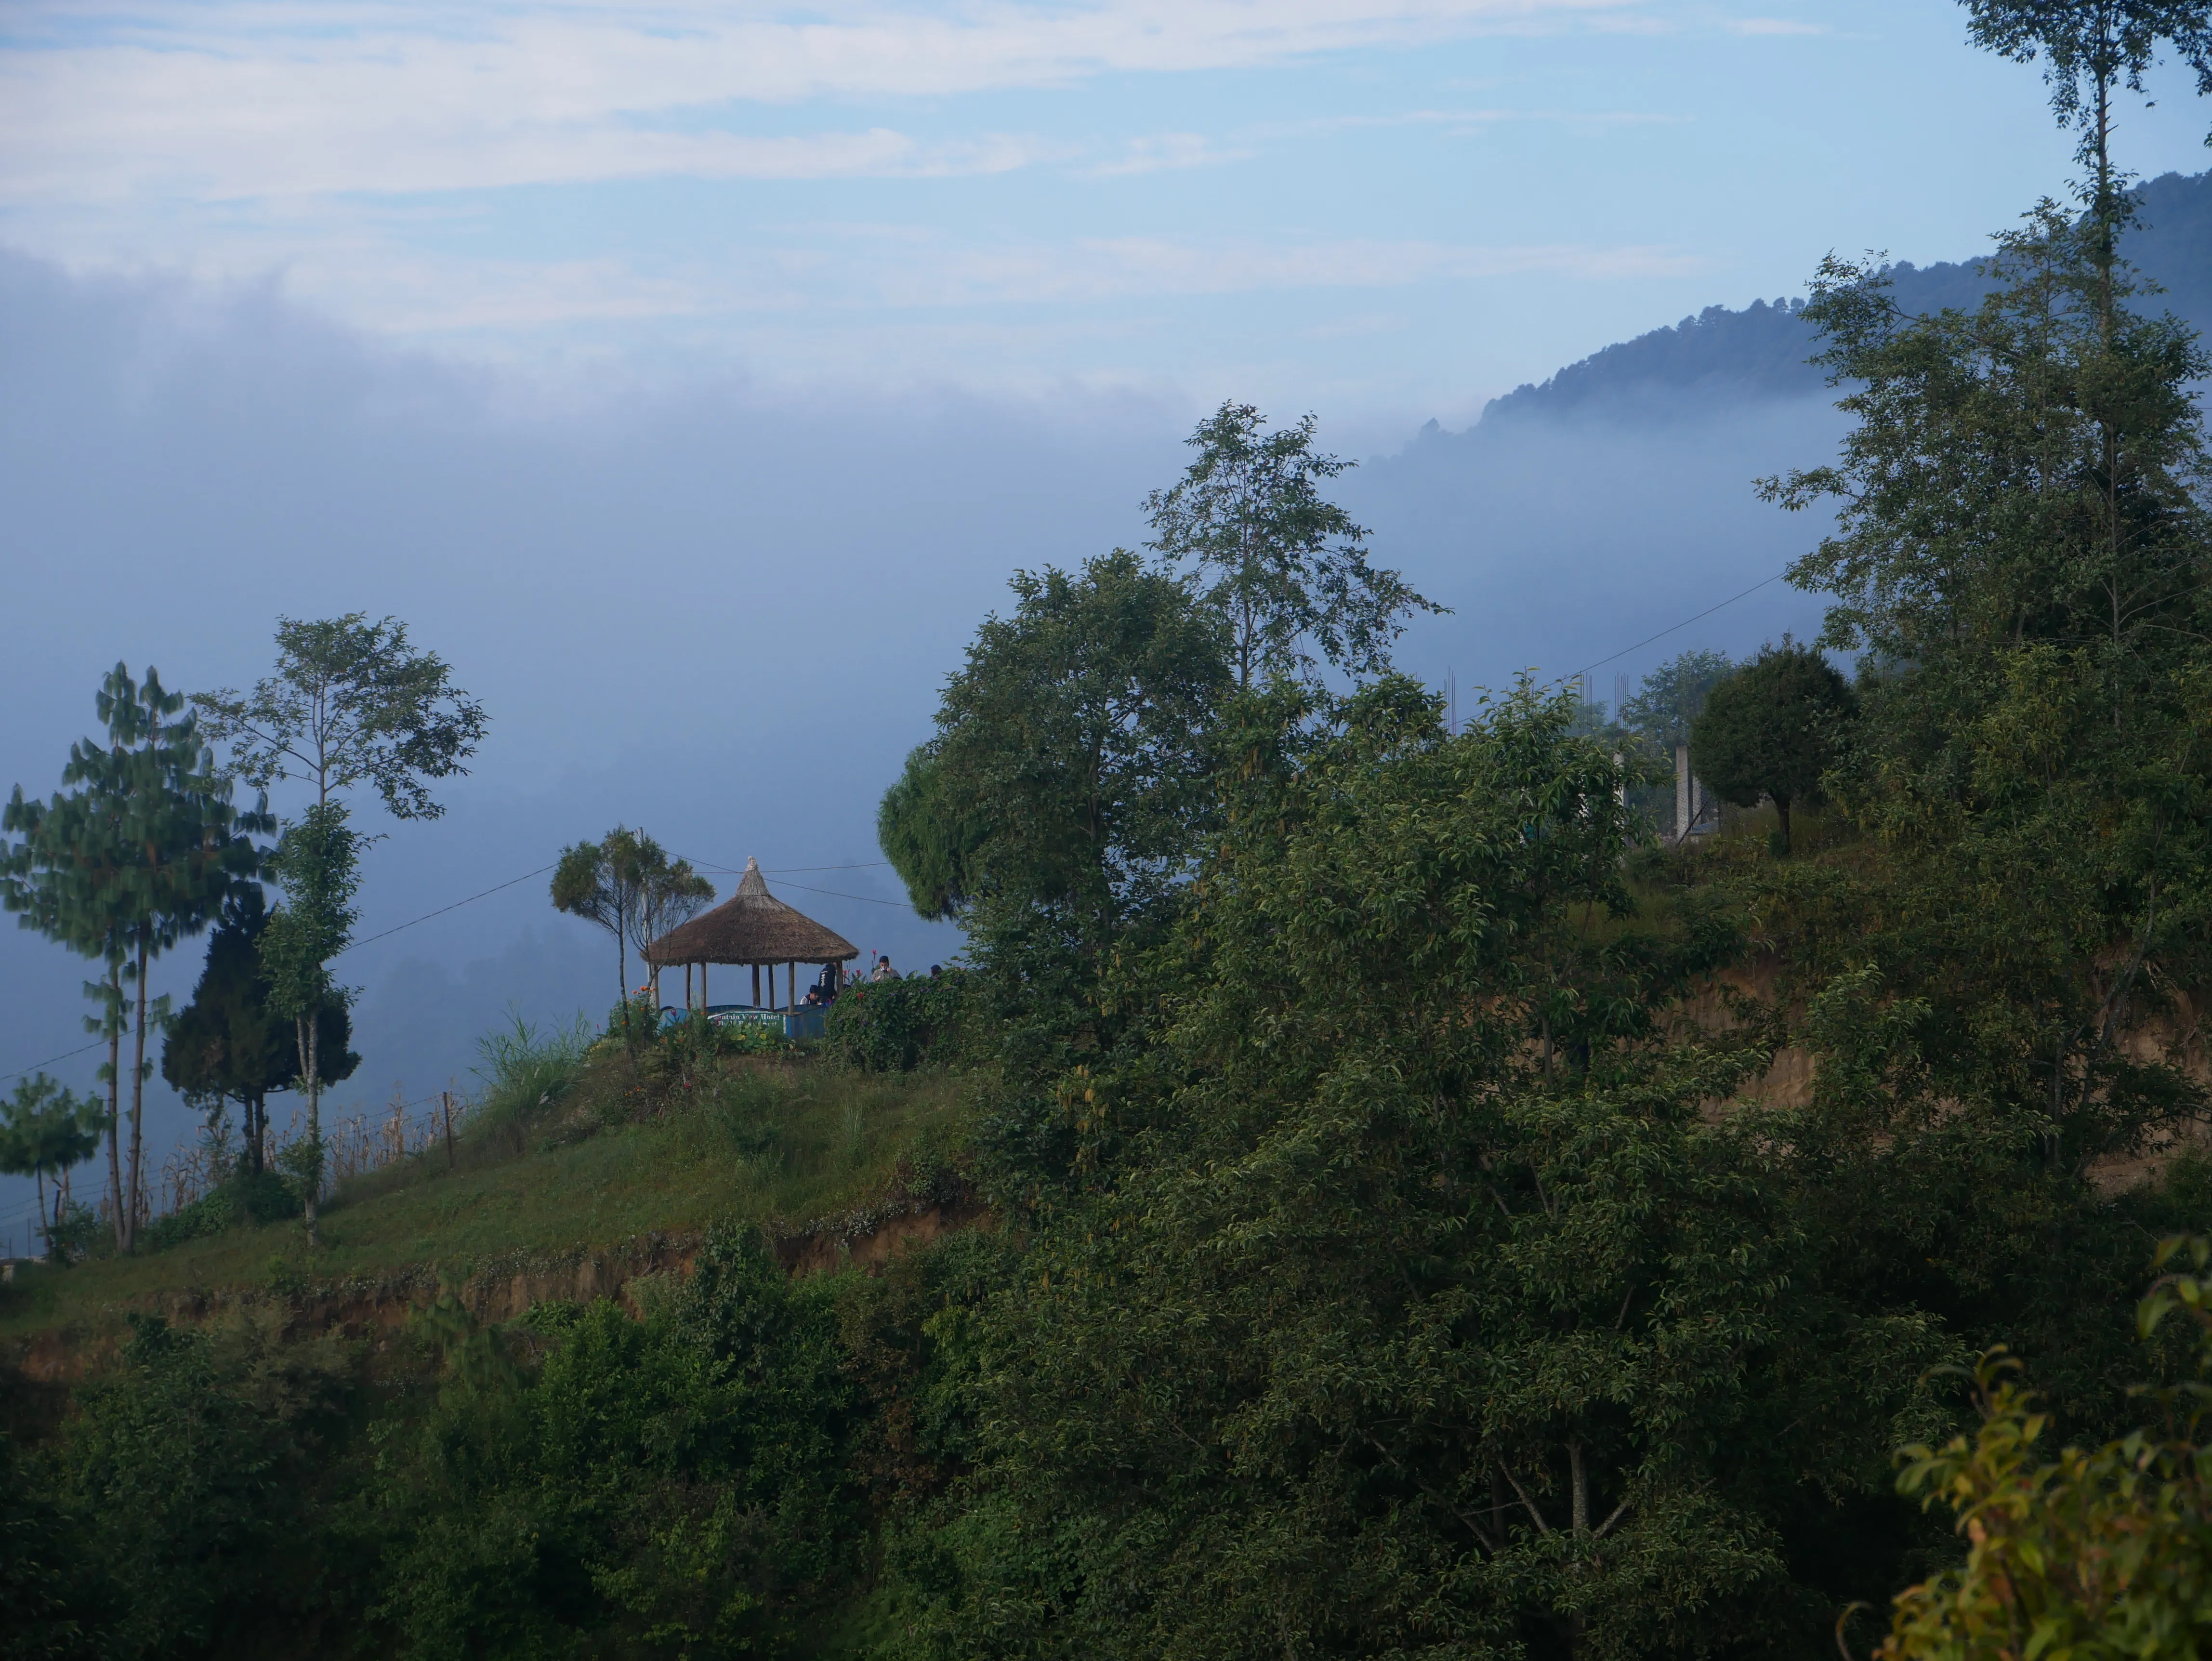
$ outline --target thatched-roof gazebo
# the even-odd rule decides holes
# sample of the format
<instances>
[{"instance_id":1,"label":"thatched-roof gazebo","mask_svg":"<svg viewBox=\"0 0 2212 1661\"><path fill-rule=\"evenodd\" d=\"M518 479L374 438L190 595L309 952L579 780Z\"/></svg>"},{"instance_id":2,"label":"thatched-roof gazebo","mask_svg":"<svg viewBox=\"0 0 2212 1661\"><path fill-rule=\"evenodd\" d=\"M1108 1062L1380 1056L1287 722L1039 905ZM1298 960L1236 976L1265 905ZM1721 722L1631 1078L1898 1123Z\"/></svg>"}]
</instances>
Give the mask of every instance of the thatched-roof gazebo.
<instances>
[{"instance_id":1,"label":"thatched-roof gazebo","mask_svg":"<svg viewBox=\"0 0 2212 1661\"><path fill-rule=\"evenodd\" d=\"M762 1006L761 968L768 968L768 1007L775 1008L774 971L779 965L787 969L786 1007L797 1007L796 970L798 964L840 966L857 958L860 951L840 935L772 897L755 860L750 857L736 891L729 900L653 941L645 950L646 959L658 968L683 964L686 971L686 1003L690 1004L690 966L699 966L699 1007L708 1007L706 968L709 964L749 965L753 969L752 1005Z\"/></svg>"}]
</instances>

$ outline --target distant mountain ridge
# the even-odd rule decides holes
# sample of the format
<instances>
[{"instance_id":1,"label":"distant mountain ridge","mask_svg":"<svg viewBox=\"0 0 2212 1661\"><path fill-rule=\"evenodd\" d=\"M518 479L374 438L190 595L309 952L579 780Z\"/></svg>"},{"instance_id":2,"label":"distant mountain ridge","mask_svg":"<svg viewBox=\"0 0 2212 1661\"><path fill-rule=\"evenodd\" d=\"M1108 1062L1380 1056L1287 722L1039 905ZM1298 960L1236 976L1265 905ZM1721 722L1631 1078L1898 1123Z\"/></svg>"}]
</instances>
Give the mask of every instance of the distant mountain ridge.
<instances>
[{"instance_id":1,"label":"distant mountain ridge","mask_svg":"<svg viewBox=\"0 0 2212 1661\"><path fill-rule=\"evenodd\" d=\"M1526 384L1486 405L1478 424L1545 418L1662 419L1690 405L1815 394L1823 387L1822 373L1807 361L1817 345L1802 315L1802 300L1785 298L1734 310L1720 306L1598 351L1538 384ZM2166 173L2138 187L2143 224L2127 239L2126 252L2140 269L2168 291L2151 301L2212 334L2212 173L2193 175ZM1987 288L1974 262L1944 262L1920 269L1905 261L1891 267L1899 299L1915 312L1972 305Z\"/></svg>"}]
</instances>

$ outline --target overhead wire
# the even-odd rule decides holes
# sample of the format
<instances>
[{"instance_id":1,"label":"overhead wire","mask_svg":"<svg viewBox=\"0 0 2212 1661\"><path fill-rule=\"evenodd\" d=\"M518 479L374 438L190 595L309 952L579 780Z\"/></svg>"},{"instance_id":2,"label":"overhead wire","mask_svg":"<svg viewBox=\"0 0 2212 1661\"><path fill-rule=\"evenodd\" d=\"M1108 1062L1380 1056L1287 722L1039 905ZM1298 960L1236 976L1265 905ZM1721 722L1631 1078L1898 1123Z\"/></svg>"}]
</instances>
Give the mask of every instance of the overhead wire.
<instances>
[{"instance_id":1,"label":"overhead wire","mask_svg":"<svg viewBox=\"0 0 2212 1661\"><path fill-rule=\"evenodd\" d=\"M1786 569L1779 571L1697 614L1661 630L1631 646L1594 661L1571 673L1566 678L1572 679L1638 650L1711 615L1788 575Z\"/></svg>"},{"instance_id":2,"label":"overhead wire","mask_svg":"<svg viewBox=\"0 0 2212 1661\"><path fill-rule=\"evenodd\" d=\"M350 943L332 957L339 956L362 946L386 938L435 917L532 879L555 868L557 862L550 863L434 910L371 936Z\"/></svg>"}]
</instances>

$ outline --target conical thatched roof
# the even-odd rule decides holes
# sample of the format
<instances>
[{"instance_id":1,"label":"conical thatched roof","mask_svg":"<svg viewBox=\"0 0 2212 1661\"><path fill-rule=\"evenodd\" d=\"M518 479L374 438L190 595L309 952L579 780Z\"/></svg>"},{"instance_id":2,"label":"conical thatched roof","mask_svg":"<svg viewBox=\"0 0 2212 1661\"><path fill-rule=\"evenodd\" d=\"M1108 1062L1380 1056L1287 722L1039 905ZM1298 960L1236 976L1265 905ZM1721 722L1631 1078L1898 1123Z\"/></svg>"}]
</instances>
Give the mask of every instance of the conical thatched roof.
<instances>
[{"instance_id":1,"label":"conical thatched roof","mask_svg":"<svg viewBox=\"0 0 2212 1661\"><path fill-rule=\"evenodd\" d=\"M732 899L654 940L644 952L647 962L661 964L703 963L734 964L843 962L857 958L860 951L841 936L771 896L755 860L750 858Z\"/></svg>"}]
</instances>

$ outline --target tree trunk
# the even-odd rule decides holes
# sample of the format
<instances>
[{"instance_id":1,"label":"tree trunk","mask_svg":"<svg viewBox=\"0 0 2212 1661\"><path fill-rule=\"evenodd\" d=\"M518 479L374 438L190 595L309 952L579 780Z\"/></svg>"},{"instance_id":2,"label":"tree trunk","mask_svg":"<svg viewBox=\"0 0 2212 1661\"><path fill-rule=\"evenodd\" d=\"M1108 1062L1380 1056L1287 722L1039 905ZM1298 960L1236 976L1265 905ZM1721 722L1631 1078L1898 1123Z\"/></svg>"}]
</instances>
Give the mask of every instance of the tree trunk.
<instances>
[{"instance_id":1,"label":"tree trunk","mask_svg":"<svg viewBox=\"0 0 2212 1661\"><path fill-rule=\"evenodd\" d=\"M307 1129L308 1153L303 1181L303 1214L308 1244L314 1247L318 1243L317 1204L322 1167L319 1106L319 1082L318 1074L319 1019L318 1010L297 1018L298 1037L307 1102L308 1121Z\"/></svg>"},{"instance_id":2,"label":"tree trunk","mask_svg":"<svg viewBox=\"0 0 2212 1661\"><path fill-rule=\"evenodd\" d=\"M109 1172L109 1196L118 1252L129 1250L129 1238L125 1223L120 1145L120 1028L117 1017L123 1001L120 988L120 959L111 961L108 984L108 1098L107 1135Z\"/></svg>"},{"instance_id":3,"label":"tree trunk","mask_svg":"<svg viewBox=\"0 0 2212 1661\"><path fill-rule=\"evenodd\" d=\"M1782 840L1782 851L1785 855L1791 851L1790 808L1789 799L1776 795L1773 799L1777 808Z\"/></svg>"},{"instance_id":4,"label":"tree trunk","mask_svg":"<svg viewBox=\"0 0 2212 1661\"><path fill-rule=\"evenodd\" d=\"M58 1222L58 1214L54 1221L50 1221L46 1209L43 1180L44 1165L34 1166L34 1177L37 1186L38 1213L46 1243L46 1256L51 1267L54 1257L54 1222Z\"/></svg>"},{"instance_id":5,"label":"tree trunk","mask_svg":"<svg viewBox=\"0 0 2212 1661\"><path fill-rule=\"evenodd\" d=\"M130 1198L128 1237L125 1250L135 1250L136 1230L144 1201L143 1171L143 1095L146 1071L145 1060L148 954L146 929L140 928L137 967L137 981L129 1175Z\"/></svg>"}]
</instances>

